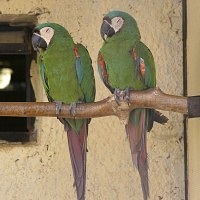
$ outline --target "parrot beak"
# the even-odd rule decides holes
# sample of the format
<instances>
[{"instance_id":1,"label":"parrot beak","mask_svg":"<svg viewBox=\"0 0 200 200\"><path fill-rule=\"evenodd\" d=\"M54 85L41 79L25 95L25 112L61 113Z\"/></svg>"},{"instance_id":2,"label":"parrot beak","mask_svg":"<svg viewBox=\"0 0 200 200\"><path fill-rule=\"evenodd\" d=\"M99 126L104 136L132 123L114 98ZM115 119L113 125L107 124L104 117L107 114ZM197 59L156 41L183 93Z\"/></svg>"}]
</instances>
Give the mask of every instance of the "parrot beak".
<instances>
[{"instance_id":1,"label":"parrot beak","mask_svg":"<svg viewBox=\"0 0 200 200\"><path fill-rule=\"evenodd\" d=\"M110 18L106 17L103 19L103 23L102 23L100 31L102 39L105 41L106 39L105 40L105 35L108 37L112 37L115 33L115 31L112 26Z\"/></svg>"},{"instance_id":2,"label":"parrot beak","mask_svg":"<svg viewBox=\"0 0 200 200\"><path fill-rule=\"evenodd\" d=\"M44 51L47 47L47 44L45 40L42 38L38 32L39 31L35 31L32 36L32 45L34 50L38 52L39 52L39 48L42 48Z\"/></svg>"}]
</instances>

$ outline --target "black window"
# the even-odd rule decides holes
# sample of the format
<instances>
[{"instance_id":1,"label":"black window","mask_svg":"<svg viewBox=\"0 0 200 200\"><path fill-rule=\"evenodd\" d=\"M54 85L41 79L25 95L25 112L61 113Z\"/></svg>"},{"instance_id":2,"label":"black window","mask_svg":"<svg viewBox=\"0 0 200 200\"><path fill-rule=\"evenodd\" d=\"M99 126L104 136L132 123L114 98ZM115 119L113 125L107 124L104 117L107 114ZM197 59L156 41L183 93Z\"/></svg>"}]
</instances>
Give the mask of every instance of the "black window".
<instances>
[{"instance_id":1,"label":"black window","mask_svg":"<svg viewBox=\"0 0 200 200\"><path fill-rule=\"evenodd\" d=\"M32 30L35 25L36 20L34 16L18 15L2 15L0 18L0 102L24 102L35 101L35 97L33 89L31 84L30 77L30 70L31 62L35 57L35 53L32 48L31 41ZM3 140L11 142L28 142L33 137L34 133L34 126L35 118L15 117L4 117L0 116L0 140Z\"/></svg>"}]
</instances>

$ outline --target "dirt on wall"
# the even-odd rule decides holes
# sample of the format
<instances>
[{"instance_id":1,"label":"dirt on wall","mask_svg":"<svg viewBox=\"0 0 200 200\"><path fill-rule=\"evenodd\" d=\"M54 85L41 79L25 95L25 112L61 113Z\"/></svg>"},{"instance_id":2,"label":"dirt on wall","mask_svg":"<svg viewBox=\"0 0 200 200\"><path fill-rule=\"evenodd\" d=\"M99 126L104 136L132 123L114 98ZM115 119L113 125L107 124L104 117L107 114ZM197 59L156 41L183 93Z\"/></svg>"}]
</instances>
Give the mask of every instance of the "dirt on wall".
<instances>
[{"instance_id":1,"label":"dirt on wall","mask_svg":"<svg viewBox=\"0 0 200 200\"><path fill-rule=\"evenodd\" d=\"M154 56L157 70L157 85L165 92L178 95L182 95L182 69L182 6L180 0L115 0L111 1L105 0L79 0L75 1L65 0L32 0L28 1L22 0L0 0L0 14L34 14L38 16L38 22L56 22L66 27L73 37L75 42L82 42L88 49L92 58L96 79L97 101L106 97L110 94L100 81L97 68L97 55L102 43L99 31L103 16L110 10L123 10L134 16L141 32L142 40L151 50ZM42 200L47 199L52 200L75 199L76 195L73 186L73 178L66 136L61 125L57 119L42 117L36 119L37 143L22 145L0 145L0 172L1 178L0 199L9 200ZM139 177L137 171L133 166L127 138L124 129L117 118L111 117L93 119L89 129L88 143L86 199L90 200L137 199L142 199L142 194ZM169 112L163 112L170 119L166 126L155 125L148 137L149 179L150 185L150 200L177 200L184 199L184 164L182 115ZM36 93L37 101L47 101L41 84L38 66L33 62L31 69L32 82Z\"/></svg>"}]
</instances>

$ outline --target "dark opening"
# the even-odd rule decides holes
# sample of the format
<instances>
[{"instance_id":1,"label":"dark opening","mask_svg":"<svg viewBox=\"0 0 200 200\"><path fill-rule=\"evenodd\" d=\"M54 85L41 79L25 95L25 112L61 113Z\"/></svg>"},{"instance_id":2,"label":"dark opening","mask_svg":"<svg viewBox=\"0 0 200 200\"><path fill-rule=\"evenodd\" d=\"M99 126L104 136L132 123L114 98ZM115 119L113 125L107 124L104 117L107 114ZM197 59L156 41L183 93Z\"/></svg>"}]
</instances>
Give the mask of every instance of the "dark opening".
<instances>
[{"instance_id":1,"label":"dark opening","mask_svg":"<svg viewBox=\"0 0 200 200\"><path fill-rule=\"evenodd\" d=\"M35 25L35 19L33 16L17 15L19 16L11 15L3 15L0 19L0 102L22 102L35 101L35 97L33 89L31 84L30 77L30 68L32 59L36 56L32 48L31 41L32 30ZM28 142L34 133L34 126L35 118L15 117L6 117L0 116L0 140L5 140L11 142Z\"/></svg>"}]
</instances>

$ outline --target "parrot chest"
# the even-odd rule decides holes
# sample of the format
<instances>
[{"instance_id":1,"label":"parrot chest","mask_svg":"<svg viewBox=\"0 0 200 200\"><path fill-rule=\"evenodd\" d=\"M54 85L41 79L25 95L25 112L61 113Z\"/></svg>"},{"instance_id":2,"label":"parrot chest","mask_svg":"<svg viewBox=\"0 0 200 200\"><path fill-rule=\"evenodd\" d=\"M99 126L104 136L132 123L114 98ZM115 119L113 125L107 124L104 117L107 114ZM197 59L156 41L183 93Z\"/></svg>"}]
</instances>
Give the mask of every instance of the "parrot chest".
<instances>
[{"instance_id":1,"label":"parrot chest","mask_svg":"<svg viewBox=\"0 0 200 200\"><path fill-rule=\"evenodd\" d=\"M84 100L84 96L81 90L77 77L75 65L75 61L73 57L74 56L67 55L63 57L64 54L58 54L57 59L53 59L53 57L48 57L44 59L44 73L46 78L46 82L48 86L48 94L52 99L61 101L67 104L71 103L72 102L77 102L82 101Z\"/></svg>"},{"instance_id":2,"label":"parrot chest","mask_svg":"<svg viewBox=\"0 0 200 200\"><path fill-rule=\"evenodd\" d=\"M106 45L105 48L102 48L102 54L106 64L107 74L108 72L108 81L111 87L114 88L124 89L128 88L136 90L143 89L145 88L144 82L139 78L138 77L137 69L136 64L133 57L132 52L133 44L132 46L120 43L122 44L115 46L110 45Z\"/></svg>"}]
</instances>

